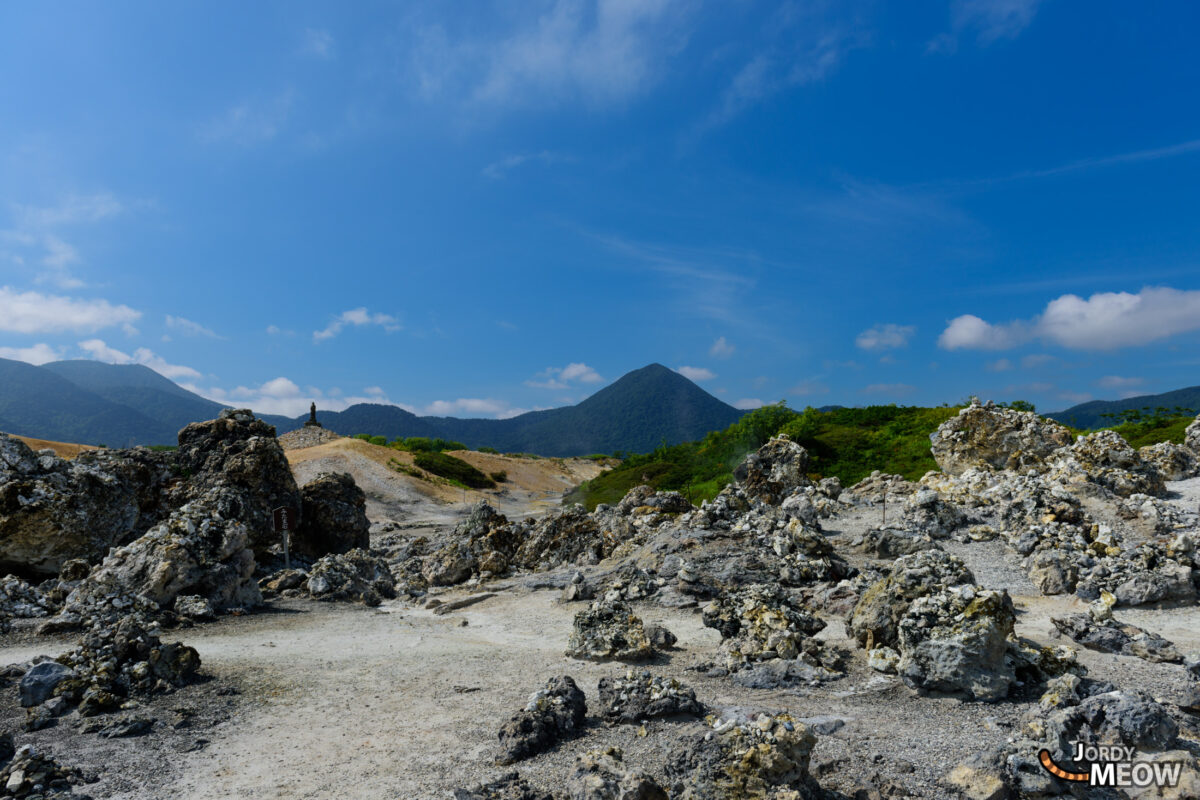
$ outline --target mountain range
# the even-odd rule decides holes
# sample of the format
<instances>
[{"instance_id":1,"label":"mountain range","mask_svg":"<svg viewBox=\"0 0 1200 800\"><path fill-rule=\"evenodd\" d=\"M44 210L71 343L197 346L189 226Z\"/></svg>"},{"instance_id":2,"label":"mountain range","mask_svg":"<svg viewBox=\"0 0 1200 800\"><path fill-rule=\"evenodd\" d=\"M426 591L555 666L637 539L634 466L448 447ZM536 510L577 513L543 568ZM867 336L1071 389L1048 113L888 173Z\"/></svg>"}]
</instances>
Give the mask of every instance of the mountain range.
<instances>
[{"instance_id":1,"label":"mountain range","mask_svg":"<svg viewBox=\"0 0 1200 800\"><path fill-rule=\"evenodd\" d=\"M1135 409L1139 410L1148 408L1152 410L1162 407L1172 411L1177 407L1189 409L1192 414L1200 413L1200 385L1153 395L1143 395L1110 401L1096 400L1077 405L1060 412L1055 412L1044 415L1060 422L1079 428L1090 429L1114 424L1115 420L1103 415L1110 414L1118 414L1123 411Z\"/></svg>"},{"instance_id":2,"label":"mountain range","mask_svg":"<svg viewBox=\"0 0 1200 800\"><path fill-rule=\"evenodd\" d=\"M527 413L505 420L418 416L393 405L357 404L339 412L317 411L321 425L344 436L365 433L389 437L429 436L459 441L473 448L488 446L507 452L527 452L550 456L649 451L664 442L670 444L698 439L737 420L744 413L713 397L690 380L657 363L630 372L577 405ZM225 406L190 392L143 365L110 365L86 360L52 362L39 367L0 358L0 431L46 439L113 446L175 443L178 430L191 422L214 418ZM301 427L308 415L293 418L274 415L258 415L282 433Z\"/></svg>"}]
</instances>

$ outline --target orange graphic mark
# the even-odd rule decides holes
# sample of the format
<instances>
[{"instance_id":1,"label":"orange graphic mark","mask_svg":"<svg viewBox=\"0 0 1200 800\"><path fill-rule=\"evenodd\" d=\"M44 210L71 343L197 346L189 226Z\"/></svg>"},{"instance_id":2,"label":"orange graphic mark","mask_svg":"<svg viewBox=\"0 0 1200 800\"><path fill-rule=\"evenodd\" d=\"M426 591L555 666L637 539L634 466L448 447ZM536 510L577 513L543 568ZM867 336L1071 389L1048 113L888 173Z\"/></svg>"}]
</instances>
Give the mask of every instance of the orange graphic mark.
<instances>
[{"instance_id":1,"label":"orange graphic mark","mask_svg":"<svg viewBox=\"0 0 1200 800\"><path fill-rule=\"evenodd\" d=\"M1087 782L1091 779L1089 773L1077 773L1066 771L1053 762L1049 749L1042 749L1039 753L1039 760L1043 767L1052 774L1059 778L1067 781L1080 782Z\"/></svg>"}]
</instances>

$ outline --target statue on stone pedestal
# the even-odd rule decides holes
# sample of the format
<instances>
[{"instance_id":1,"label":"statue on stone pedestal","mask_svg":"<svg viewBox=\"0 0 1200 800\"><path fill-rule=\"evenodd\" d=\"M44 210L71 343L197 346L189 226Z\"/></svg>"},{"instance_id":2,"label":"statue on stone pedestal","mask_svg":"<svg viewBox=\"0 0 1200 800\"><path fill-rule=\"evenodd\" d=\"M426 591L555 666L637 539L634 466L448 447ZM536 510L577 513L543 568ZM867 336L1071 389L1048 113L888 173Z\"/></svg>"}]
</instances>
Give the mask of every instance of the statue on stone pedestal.
<instances>
[{"instance_id":1,"label":"statue on stone pedestal","mask_svg":"<svg viewBox=\"0 0 1200 800\"><path fill-rule=\"evenodd\" d=\"M310 418L304 423L306 427L324 427L317 421L316 414L316 408L314 401L310 406Z\"/></svg>"}]
</instances>

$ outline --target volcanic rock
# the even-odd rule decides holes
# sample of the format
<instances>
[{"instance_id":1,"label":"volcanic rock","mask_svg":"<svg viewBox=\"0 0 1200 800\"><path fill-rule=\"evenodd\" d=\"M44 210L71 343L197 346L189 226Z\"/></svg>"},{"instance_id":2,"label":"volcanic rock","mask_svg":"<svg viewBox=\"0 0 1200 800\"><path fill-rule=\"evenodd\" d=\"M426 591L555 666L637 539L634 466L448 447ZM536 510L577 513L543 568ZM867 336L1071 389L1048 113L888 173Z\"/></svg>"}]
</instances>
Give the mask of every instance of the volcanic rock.
<instances>
[{"instance_id":1,"label":"volcanic rock","mask_svg":"<svg viewBox=\"0 0 1200 800\"><path fill-rule=\"evenodd\" d=\"M329 554L341 554L355 548L370 548L369 532L370 526L365 509L365 493L356 485L352 475L325 473L316 477L300 489L301 503L300 524L291 541L292 551L300 555L316 558Z\"/></svg>"},{"instance_id":2,"label":"volcanic rock","mask_svg":"<svg viewBox=\"0 0 1200 800\"><path fill-rule=\"evenodd\" d=\"M104 614L121 611L121 604L112 605L115 598L139 598L164 609L170 609L179 595L195 595L205 600L216 610L259 605L262 597L253 578L255 563L249 544L247 526L227 514L240 503L234 491L226 487L217 487L207 497L193 501L172 513L170 517L130 544L113 550L68 596L61 615L83 619L90 614Z\"/></svg>"},{"instance_id":3,"label":"volcanic rock","mask_svg":"<svg viewBox=\"0 0 1200 800\"><path fill-rule=\"evenodd\" d=\"M974 577L961 560L941 550L929 550L897 559L888 577L876 583L864 592L846 624L847 634L868 649L882 644L896 647L899 641L897 625L915 599L941 591L948 587L974 582Z\"/></svg>"},{"instance_id":4,"label":"volcanic rock","mask_svg":"<svg viewBox=\"0 0 1200 800\"><path fill-rule=\"evenodd\" d=\"M477 786L472 789L458 789L453 792L453 800L557 800L553 794L539 791L532 787L514 771L501 776L498 780Z\"/></svg>"},{"instance_id":5,"label":"volcanic rock","mask_svg":"<svg viewBox=\"0 0 1200 800\"><path fill-rule=\"evenodd\" d=\"M595 660L613 659L617 660L636 661L650 658L654 651L641 619L635 615L629 605L619 600L601 600L591 604L589 608L576 614L566 654L575 658Z\"/></svg>"},{"instance_id":6,"label":"volcanic rock","mask_svg":"<svg viewBox=\"0 0 1200 800\"><path fill-rule=\"evenodd\" d=\"M704 706L697 701L694 690L674 679L654 676L648 671L629 670L621 675L601 678L599 684L599 701L602 708L602 715L611 722L634 723L654 717L667 717L683 715L700 716L704 714Z\"/></svg>"},{"instance_id":7,"label":"volcanic rock","mask_svg":"<svg viewBox=\"0 0 1200 800\"><path fill-rule=\"evenodd\" d=\"M567 788L570 800L668 800L668 795L651 777L639 771L630 769L624 765L622 751L617 748L608 748L602 751L590 751L577 757L574 771L568 780Z\"/></svg>"},{"instance_id":8,"label":"volcanic rock","mask_svg":"<svg viewBox=\"0 0 1200 800\"><path fill-rule=\"evenodd\" d=\"M1072 444L1073 438L1068 429L1056 422L1043 418L1032 412L1023 412L974 401L955 416L943 423L931 437L931 452L940 469L949 475L957 475L972 467L990 467L995 469L1022 470L1041 467L1047 458L1057 449Z\"/></svg>"},{"instance_id":9,"label":"volcanic rock","mask_svg":"<svg viewBox=\"0 0 1200 800\"><path fill-rule=\"evenodd\" d=\"M233 490L224 494L231 502L223 511L227 519L237 520L245 526L251 548L264 559L270 547L281 539L273 530L273 510L279 507L301 508L301 498L283 449L275 437L274 427L254 417L249 410L224 409L218 419L190 424L180 431L175 461L186 480L177 490L177 503L208 496L217 488Z\"/></svg>"},{"instance_id":10,"label":"volcanic rock","mask_svg":"<svg viewBox=\"0 0 1200 800\"><path fill-rule=\"evenodd\" d=\"M68 559L83 559L92 564L100 560L112 546L130 541L166 515L165 488L172 477L168 455L143 449L112 451L88 450L69 462L48 453L36 454L21 441L0 432L0 569L31 575L54 576Z\"/></svg>"},{"instance_id":11,"label":"volcanic rock","mask_svg":"<svg viewBox=\"0 0 1200 800\"><path fill-rule=\"evenodd\" d=\"M825 795L809 772L810 759L817 740L808 727L787 714L759 714L712 720L712 731L682 741L673 748L668 757L667 773L670 796L682 800L724 800L732 797L759 800L817 800Z\"/></svg>"},{"instance_id":12,"label":"volcanic rock","mask_svg":"<svg viewBox=\"0 0 1200 800\"><path fill-rule=\"evenodd\" d=\"M331 554L320 559L312 567L306 584L309 593L314 599L329 600L348 600L361 602L369 606L378 606L382 599L396 598L395 581L386 561L362 549L356 548L342 554Z\"/></svg>"},{"instance_id":13,"label":"volcanic rock","mask_svg":"<svg viewBox=\"0 0 1200 800\"><path fill-rule=\"evenodd\" d=\"M566 675L550 679L544 688L531 695L525 708L513 716L499 731L501 751L498 762L504 764L512 763L551 749L560 741L579 732L584 724L586 713L585 695L577 686L573 679Z\"/></svg>"},{"instance_id":14,"label":"volcanic rock","mask_svg":"<svg viewBox=\"0 0 1200 800\"><path fill-rule=\"evenodd\" d=\"M771 439L739 464L733 474L749 499L777 505L796 488L813 485L807 474L809 459L807 451L784 434Z\"/></svg>"},{"instance_id":15,"label":"volcanic rock","mask_svg":"<svg viewBox=\"0 0 1200 800\"><path fill-rule=\"evenodd\" d=\"M1016 677L1006 658L1009 637L1013 634L1015 611L1007 592L985 591L973 586L960 586L915 599L898 623L900 661L897 672L910 687L930 691L962 693L971 699L994 701L1006 697Z\"/></svg>"},{"instance_id":16,"label":"volcanic rock","mask_svg":"<svg viewBox=\"0 0 1200 800\"><path fill-rule=\"evenodd\" d=\"M1050 460L1049 478L1071 487L1080 487L1085 484L1093 484L1122 497L1137 493L1158 496L1165 491L1163 474L1155 467L1146 461L1115 431L1105 430L1083 436L1076 442L1055 452Z\"/></svg>"}]
</instances>

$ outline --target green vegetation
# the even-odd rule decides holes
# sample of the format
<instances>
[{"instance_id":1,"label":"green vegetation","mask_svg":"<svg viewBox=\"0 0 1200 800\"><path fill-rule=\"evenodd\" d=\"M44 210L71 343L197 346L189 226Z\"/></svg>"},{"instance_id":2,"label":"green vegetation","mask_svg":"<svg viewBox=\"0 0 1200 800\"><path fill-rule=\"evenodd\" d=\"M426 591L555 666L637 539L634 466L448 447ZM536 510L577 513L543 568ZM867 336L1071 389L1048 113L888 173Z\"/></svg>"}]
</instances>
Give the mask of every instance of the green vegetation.
<instances>
[{"instance_id":1,"label":"green vegetation","mask_svg":"<svg viewBox=\"0 0 1200 800\"><path fill-rule=\"evenodd\" d=\"M1168 408L1163 406L1152 408L1147 406L1140 409L1129 409L1100 415L1106 419L1115 422L1111 428L1125 439L1132 447L1137 448L1163 442L1183 444L1185 429L1194 420L1196 412L1192 409L1181 407Z\"/></svg>"},{"instance_id":2,"label":"green vegetation","mask_svg":"<svg viewBox=\"0 0 1200 800\"><path fill-rule=\"evenodd\" d=\"M414 462L416 466L430 473L445 478L458 485L476 489L495 488L496 482L463 460L437 452L417 452L414 456Z\"/></svg>"},{"instance_id":3,"label":"green vegetation","mask_svg":"<svg viewBox=\"0 0 1200 800\"><path fill-rule=\"evenodd\" d=\"M507 481L507 473L503 470L488 473L490 478L497 483L503 483Z\"/></svg>"},{"instance_id":4,"label":"green vegetation","mask_svg":"<svg viewBox=\"0 0 1200 800\"><path fill-rule=\"evenodd\" d=\"M854 484L877 468L914 479L937 467L929 452L929 435L943 422L958 412L958 407L922 408L918 407L876 406L858 409L844 408L823 412L810 407L799 413L779 403L751 411L725 430L708 434L702 441L661 447L648 454L628 456L622 464L581 485L567 496L566 503L581 502L592 509L599 503L616 503L634 486L645 483L659 490L678 490L695 503L714 497L733 477L733 470L745 456L778 433L786 434L810 451L812 477L838 476L846 486Z\"/></svg>"}]
</instances>

